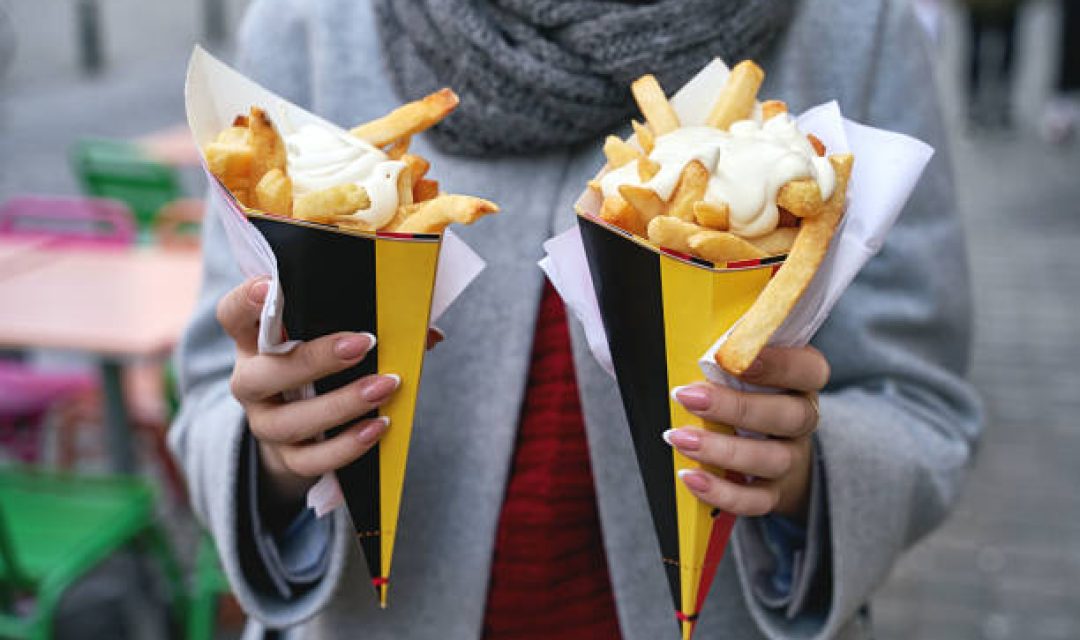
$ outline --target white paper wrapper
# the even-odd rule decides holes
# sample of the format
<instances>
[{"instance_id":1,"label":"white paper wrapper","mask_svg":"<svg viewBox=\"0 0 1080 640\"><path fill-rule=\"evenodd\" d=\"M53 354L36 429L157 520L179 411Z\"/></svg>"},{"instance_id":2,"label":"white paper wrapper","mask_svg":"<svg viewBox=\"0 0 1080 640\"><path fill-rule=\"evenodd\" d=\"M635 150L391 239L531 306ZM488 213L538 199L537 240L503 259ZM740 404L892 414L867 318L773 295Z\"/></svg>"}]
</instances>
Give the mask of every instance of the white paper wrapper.
<instances>
[{"instance_id":1,"label":"white paper wrapper","mask_svg":"<svg viewBox=\"0 0 1080 640\"><path fill-rule=\"evenodd\" d=\"M799 129L820 138L830 153L854 153L855 162L847 196L847 212L826 257L810 285L785 322L769 341L771 345L797 347L807 344L826 319L833 306L864 264L881 248L886 234L905 205L934 151L929 145L908 136L866 126L844 118L835 101L810 109L798 117ZM614 376L610 352L579 230L576 226L543 244L548 255L538 263L577 319L583 324L591 351L604 369ZM672 97L672 103L684 126L701 125L727 77L727 67L716 59ZM713 346L701 357L699 364L706 378L714 382L744 389L752 387L728 375L715 363L713 356L723 343L727 334L718 336ZM595 211L599 205L597 196L586 189L577 204L588 211Z\"/></svg>"},{"instance_id":2,"label":"white paper wrapper","mask_svg":"<svg viewBox=\"0 0 1080 640\"><path fill-rule=\"evenodd\" d=\"M339 127L285 100L258 85L196 46L190 59L185 87L185 97L188 122L196 144L201 148L216 138L219 132L230 125L237 114L246 114L252 105L262 107L280 127L284 121L296 127L309 122L340 131ZM221 212L223 224L234 258L245 277L266 276L270 278L268 293L262 309L258 345L260 353L287 353L299 343L284 340L283 321L284 298L278 277L276 259L264 237L247 219L226 189L207 171L212 197L219 201L209 210ZM487 265L459 236L448 229L443 235L436 273L430 319L433 324ZM336 479L328 473L308 493L308 504L321 515L339 506L343 499ZM286 395L291 399L311 397L315 390L310 385Z\"/></svg>"}]
</instances>

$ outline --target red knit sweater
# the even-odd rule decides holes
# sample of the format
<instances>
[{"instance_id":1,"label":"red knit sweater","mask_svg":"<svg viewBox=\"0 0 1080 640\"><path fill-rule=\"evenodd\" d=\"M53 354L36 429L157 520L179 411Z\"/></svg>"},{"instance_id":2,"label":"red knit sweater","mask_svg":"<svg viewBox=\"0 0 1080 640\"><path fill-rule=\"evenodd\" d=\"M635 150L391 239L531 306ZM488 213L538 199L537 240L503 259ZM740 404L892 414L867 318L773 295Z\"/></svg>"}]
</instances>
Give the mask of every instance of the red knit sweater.
<instances>
[{"instance_id":1,"label":"red knit sweater","mask_svg":"<svg viewBox=\"0 0 1080 640\"><path fill-rule=\"evenodd\" d=\"M535 335L527 388L509 482L499 521L484 626L484 640L578 639L602 640L620 637L603 547L582 416L574 372L564 305L549 284L545 284Z\"/></svg>"}]
</instances>

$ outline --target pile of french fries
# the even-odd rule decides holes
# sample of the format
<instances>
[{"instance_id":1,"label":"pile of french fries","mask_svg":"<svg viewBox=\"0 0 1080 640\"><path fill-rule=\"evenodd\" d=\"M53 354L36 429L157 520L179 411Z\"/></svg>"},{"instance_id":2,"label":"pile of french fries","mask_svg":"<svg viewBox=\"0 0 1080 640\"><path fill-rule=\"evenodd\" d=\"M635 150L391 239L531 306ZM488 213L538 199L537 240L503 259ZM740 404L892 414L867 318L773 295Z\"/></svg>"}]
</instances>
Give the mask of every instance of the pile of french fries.
<instances>
[{"instance_id":1,"label":"pile of french fries","mask_svg":"<svg viewBox=\"0 0 1080 640\"><path fill-rule=\"evenodd\" d=\"M780 224L773 232L755 238L744 238L729 230L729 208L726 204L706 201L705 196L710 176L707 168L697 161L686 163L672 197L666 202L649 187L630 184L620 185L618 194L603 199L599 217L607 222L648 240L661 247L696 256L717 264L784 254L791 250L803 219L815 217L826 209L818 184L811 178L793 180L782 186L775 196L780 212ZM610 135L603 145L609 169L616 169L636 160L640 181L647 182L661 169L650 157L657 138L680 128L679 118L654 76L646 74L631 85L632 93L645 119L645 124L633 121L634 138L628 141ZM752 61L743 61L733 68L705 123L726 132L734 122L754 117L758 91L764 79L764 71ZM760 104L762 122L788 110L781 100L768 100ZM819 139L810 134L806 136L818 155L825 156L825 148ZM600 182L593 179L588 186L599 192ZM842 156L833 156L832 163L845 162Z\"/></svg>"},{"instance_id":2,"label":"pile of french fries","mask_svg":"<svg viewBox=\"0 0 1080 640\"><path fill-rule=\"evenodd\" d=\"M385 116L354 127L349 133L382 150L389 160L398 160L404 164L397 178L398 207L389 223L376 228L351 214L371 206L371 201L363 186L348 182L295 197L289 176L284 141L264 110L253 106L248 114L236 116L232 126L225 129L204 150L208 168L243 206L251 210L367 232L388 231L403 233L441 233L450 223L471 224L481 217L499 211L496 204L478 197L441 193L438 182L427 177L430 163L418 154L409 153L411 137L437 124L456 108L459 99L450 89L442 89L419 100L405 104Z\"/></svg>"},{"instance_id":3,"label":"pile of french fries","mask_svg":"<svg viewBox=\"0 0 1080 640\"><path fill-rule=\"evenodd\" d=\"M844 213L847 187L854 159L849 153L828 156L836 175L836 186L830 198L824 199L816 181L810 178L794 180L780 187L775 198L780 211L779 227L764 236L743 238L729 230L729 208L725 204L704 201L710 175L706 167L696 160L686 164L671 198L664 202L651 188L629 184L620 185L618 194L603 199L598 217L659 246L702 258L721 267L730 262L787 254L786 260L717 353L716 360L724 369L736 375L744 373L802 295L818 269ZM609 171L637 160L639 179L645 183L661 169L649 156L658 138L681 127L679 118L656 79L649 74L632 83L632 93L647 122L633 122L634 140L624 140L610 135L604 146ZM705 124L727 131L734 122L755 117L757 95L766 74L750 60L735 65L711 110ZM784 102L771 99L760 104L762 121L788 110ZM806 136L818 155L825 157L825 147L815 136ZM602 193L598 179L589 182L590 188Z\"/></svg>"}]
</instances>

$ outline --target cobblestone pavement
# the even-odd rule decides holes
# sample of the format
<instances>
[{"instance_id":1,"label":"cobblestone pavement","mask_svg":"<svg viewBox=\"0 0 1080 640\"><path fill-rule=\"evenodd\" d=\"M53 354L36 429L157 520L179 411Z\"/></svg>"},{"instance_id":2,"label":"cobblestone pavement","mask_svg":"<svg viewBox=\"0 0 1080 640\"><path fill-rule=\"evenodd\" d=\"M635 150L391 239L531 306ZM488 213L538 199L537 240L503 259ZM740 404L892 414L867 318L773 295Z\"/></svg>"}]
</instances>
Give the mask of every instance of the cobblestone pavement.
<instances>
[{"instance_id":1,"label":"cobblestone pavement","mask_svg":"<svg viewBox=\"0 0 1080 640\"><path fill-rule=\"evenodd\" d=\"M1076 321L1080 308L1080 145L1051 147L1040 141L1027 124L1011 135L957 136L954 148L962 213L969 235L977 311L973 378L987 402L989 422L976 464L952 518L905 557L873 601L878 636L883 639L1080 638L1080 496L1080 428L1080 345ZM0 92L0 198L16 191L77 192L65 159L69 143L78 135L135 136L182 121L181 79L186 58L199 27L198 2L147 3L136 0L102 0L110 66L100 77L88 81L75 71L70 2L66 0L8 1L22 36L20 56ZM1018 120L1032 122L1046 90L1049 62L1041 47L1052 44L1053 14L1045 3L1037 3L1028 14L1018 87ZM960 24L954 15L945 24L941 79L950 83L956 75ZM963 131L954 91L945 92L957 132ZM235 19L244 0L228 1L228 14ZM188 175L193 190L198 188L198 175Z\"/></svg>"},{"instance_id":2,"label":"cobblestone pavement","mask_svg":"<svg viewBox=\"0 0 1080 640\"><path fill-rule=\"evenodd\" d=\"M960 203L968 238L976 307L976 332L972 377L985 399L989 421L973 471L950 520L904 558L874 602L876 628L881 639L1060 639L1080 637L1080 495L1074 489L1080 485L1080 335L1076 321L1080 304L1080 145L1052 148L1037 138L1028 124L1012 135L957 136L954 147ZM1052 43L1053 14L1045 4L1033 6L1025 23L1022 74L1018 82L1017 116L1020 122L1033 122L1045 82L1051 65L1040 44ZM956 69L956 41L943 51L948 69ZM953 94L946 94L957 132L963 129ZM958 33L955 18L946 24L946 37Z\"/></svg>"}]
</instances>

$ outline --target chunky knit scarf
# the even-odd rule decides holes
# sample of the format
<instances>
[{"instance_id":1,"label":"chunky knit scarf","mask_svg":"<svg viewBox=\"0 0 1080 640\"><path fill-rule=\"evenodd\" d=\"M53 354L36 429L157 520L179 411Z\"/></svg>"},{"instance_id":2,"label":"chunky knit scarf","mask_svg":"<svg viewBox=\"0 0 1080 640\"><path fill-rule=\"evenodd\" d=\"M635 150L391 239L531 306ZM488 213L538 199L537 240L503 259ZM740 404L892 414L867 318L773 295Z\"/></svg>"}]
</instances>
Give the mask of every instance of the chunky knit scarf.
<instances>
[{"instance_id":1,"label":"chunky knit scarf","mask_svg":"<svg viewBox=\"0 0 1080 640\"><path fill-rule=\"evenodd\" d=\"M450 151L471 155L528 152L577 143L594 138L622 122L634 109L628 85L641 74L654 73L669 92L679 87L713 57L719 56L730 62L762 54L789 18L794 0L659 0L651 2L620 0L375 0L382 50L395 88L403 99L414 99L447 85L462 97L458 110L432 131L436 143Z\"/></svg>"}]
</instances>

